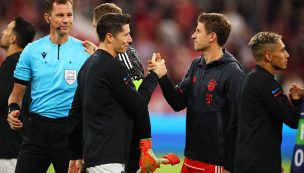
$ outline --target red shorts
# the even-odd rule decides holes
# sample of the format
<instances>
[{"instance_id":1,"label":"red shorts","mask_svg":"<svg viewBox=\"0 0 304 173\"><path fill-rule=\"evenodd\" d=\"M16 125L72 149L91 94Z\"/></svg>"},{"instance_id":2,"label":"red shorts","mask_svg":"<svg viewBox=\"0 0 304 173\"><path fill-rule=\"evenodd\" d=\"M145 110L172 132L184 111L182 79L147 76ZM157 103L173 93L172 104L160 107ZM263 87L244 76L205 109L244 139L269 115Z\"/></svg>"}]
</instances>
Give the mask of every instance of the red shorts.
<instances>
[{"instance_id":1,"label":"red shorts","mask_svg":"<svg viewBox=\"0 0 304 173\"><path fill-rule=\"evenodd\" d=\"M214 165L201 162L192 160L187 158L185 158L185 160L181 170L181 173L222 173L224 169L224 167L222 166Z\"/></svg>"}]
</instances>

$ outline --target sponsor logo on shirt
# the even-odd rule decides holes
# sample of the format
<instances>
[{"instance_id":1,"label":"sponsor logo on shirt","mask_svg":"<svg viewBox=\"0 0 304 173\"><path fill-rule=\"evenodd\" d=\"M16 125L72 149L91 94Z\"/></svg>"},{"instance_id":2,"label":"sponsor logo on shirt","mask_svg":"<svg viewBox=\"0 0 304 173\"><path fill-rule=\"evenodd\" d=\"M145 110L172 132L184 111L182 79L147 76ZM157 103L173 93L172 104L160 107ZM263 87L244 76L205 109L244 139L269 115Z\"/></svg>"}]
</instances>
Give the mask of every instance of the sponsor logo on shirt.
<instances>
[{"instance_id":1,"label":"sponsor logo on shirt","mask_svg":"<svg viewBox=\"0 0 304 173\"><path fill-rule=\"evenodd\" d=\"M130 80L130 75L128 75L128 76L124 78L125 83L126 83L127 85Z\"/></svg>"},{"instance_id":2,"label":"sponsor logo on shirt","mask_svg":"<svg viewBox=\"0 0 304 173\"><path fill-rule=\"evenodd\" d=\"M207 83L209 83L208 88L209 91L213 91L216 85L217 85L216 80L212 79Z\"/></svg>"},{"instance_id":3,"label":"sponsor logo on shirt","mask_svg":"<svg viewBox=\"0 0 304 173\"><path fill-rule=\"evenodd\" d=\"M196 82L196 76L193 77L193 82Z\"/></svg>"},{"instance_id":4,"label":"sponsor logo on shirt","mask_svg":"<svg viewBox=\"0 0 304 173\"><path fill-rule=\"evenodd\" d=\"M273 94L278 90L280 89L278 87L276 90L272 91Z\"/></svg>"},{"instance_id":5,"label":"sponsor logo on shirt","mask_svg":"<svg viewBox=\"0 0 304 173\"><path fill-rule=\"evenodd\" d=\"M279 88L276 89L276 90L273 90L271 91L273 95L274 94L274 97L277 97L281 93L281 91L278 92L277 91L279 90ZM277 93L276 92L277 92Z\"/></svg>"},{"instance_id":6,"label":"sponsor logo on shirt","mask_svg":"<svg viewBox=\"0 0 304 173\"><path fill-rule=\"evenodd\" d=\"M206 97L207 103L211 104L212 99L213 95L209 94L207 94Z\"/></svg>"},{"instance_id":7,"label":"sponsor logo on shirt","mask_svg":"<svg viewBox=\"0 0 304 173\"><path fill-rule=\"evenodd\" d=\"M43 58L44 60L47 54L46 52L42 52L41 55L42 53Z\"/></svg>"}]
</instances>

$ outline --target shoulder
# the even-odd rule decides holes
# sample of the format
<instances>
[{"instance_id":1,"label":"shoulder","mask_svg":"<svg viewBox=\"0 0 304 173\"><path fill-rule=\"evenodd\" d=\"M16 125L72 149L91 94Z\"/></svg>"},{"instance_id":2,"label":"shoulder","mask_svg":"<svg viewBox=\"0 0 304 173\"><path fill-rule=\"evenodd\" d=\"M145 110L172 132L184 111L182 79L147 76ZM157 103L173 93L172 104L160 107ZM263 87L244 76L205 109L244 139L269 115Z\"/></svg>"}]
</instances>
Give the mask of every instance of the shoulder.
<instances>
[{"instance_id":1,"label":"shoulder","mask_svg":"<svg viewBox=\"0 0 304 173\"><path fill-rule=\"evenodd\" d=\"M202 57L198 57L194 59L191 64L190 68L194 68L193 67L198 65L205 59Z\"/></svg>"},{"instance_id":2,"label":"shoulder","mask_svg":"<svg viewBox=\"0 0 304 173\"><path fill-rule=\"evenodd\" d=\"M51 43L49 39L49 35L46 36L41 38L33 42L28 44L26 47L32 47L41 46L45 46L45 44Z\"/></svg>"},{"instance_id":3,"label":"shoulder","mask_svg":"<svg viewBox=\"0 0 304 173\"><path fill-rule=\"evenodd\" d=\"M72 49L79 50L84 52L86 51L83 51L82 41L71 36L69 36L68 44Z\"/></svg>"},{"instance_id":4,"label":"shoulder","mask_svg":"<svg viewBox=\"0 0 304 173\"><path fill-rule=\"evenodd\" d=\"M27 45L22 52L22 54L29 53L28 51L32 49L37 50L43 49L46 45L47 47L49 43L52 43L49 40L49 36L44 36L46 37L43 37L31 43L28 43Z\"/></svg>"},{"instance_id":5,"label":"shoulder","mask_svg":"<svg viewBox=\"0 0 304 173\"><path fill-rule=\"evenodd\" d=\"M73 44L80 44L81 46L82 42L82 41L78 39L71 36L69 36L70 42Z\"/></svg>"},{"instance_id":6,"label":"shoulder","mask_svg":"<svg viewBox=\"0 0 304 173\"><path fill-rule=\"evenodd\" d=\"M239 63L236 61L232 61L227 63L226 64L223 69L224 72L227 73L225 72L230 73L239 73L244 74L244 73L240 64L241 63Z\"/></svg>"},{"instance_id":7,"label":"shoulder","mask_svg":"<svg viewBox=\"0 0 304 173\"><path fill-rule=\"evenodd\" d=\"M245 76L248 77L250 85L251 85L256 88L268 88L269 86L273 87L274 86L280 86L278 82L272 77L270 75L254 70L256 71L252 71Z\"/></svg>"}]
</instances>

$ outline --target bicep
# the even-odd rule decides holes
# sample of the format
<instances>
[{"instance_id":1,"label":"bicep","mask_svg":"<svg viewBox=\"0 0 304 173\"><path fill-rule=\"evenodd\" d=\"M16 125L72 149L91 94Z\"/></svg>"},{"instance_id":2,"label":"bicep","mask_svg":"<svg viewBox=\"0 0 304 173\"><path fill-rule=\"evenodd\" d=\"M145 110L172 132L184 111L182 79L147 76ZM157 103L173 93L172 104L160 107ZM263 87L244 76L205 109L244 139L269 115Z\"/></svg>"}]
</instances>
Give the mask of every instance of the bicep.
<instances>
[{"instance_id":1,"label":"bicep","mask_svg":"<svg viewBox=\"0 0 304 173\"><path fill-rule=\"evenodd\" d=\"M26 81L30 81L32 76L32 61L31 54L29 53L30 51L28 47L27 46L21 54L15 70L14 73L14 77L21 80Z\"/></svg>"}]
</instances>

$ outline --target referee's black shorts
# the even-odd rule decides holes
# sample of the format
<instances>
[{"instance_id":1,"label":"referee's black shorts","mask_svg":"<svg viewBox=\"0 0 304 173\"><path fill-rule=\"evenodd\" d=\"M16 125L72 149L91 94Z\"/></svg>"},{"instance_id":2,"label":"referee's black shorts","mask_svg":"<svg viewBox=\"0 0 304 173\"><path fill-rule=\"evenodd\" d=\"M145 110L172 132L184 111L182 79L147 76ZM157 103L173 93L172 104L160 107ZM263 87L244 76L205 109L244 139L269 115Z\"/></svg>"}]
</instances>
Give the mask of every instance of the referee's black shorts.
<instances>
[{"instance_id":1,"label":"referee's black shorts","mask_svg":"<svg viewBox=\"0 0 304 173\"><path fill-rule=\"evenodd\" d=\"M26 126L26 132L27 132L25 141L22 143L20 151L17 162L15 173L41 173L46 172L52 162L56 173L68 173L69 157L67 142L67 118L63 118L55 119L44 117L37 114L31 113Z\"/></svg>"}]
</instances>

